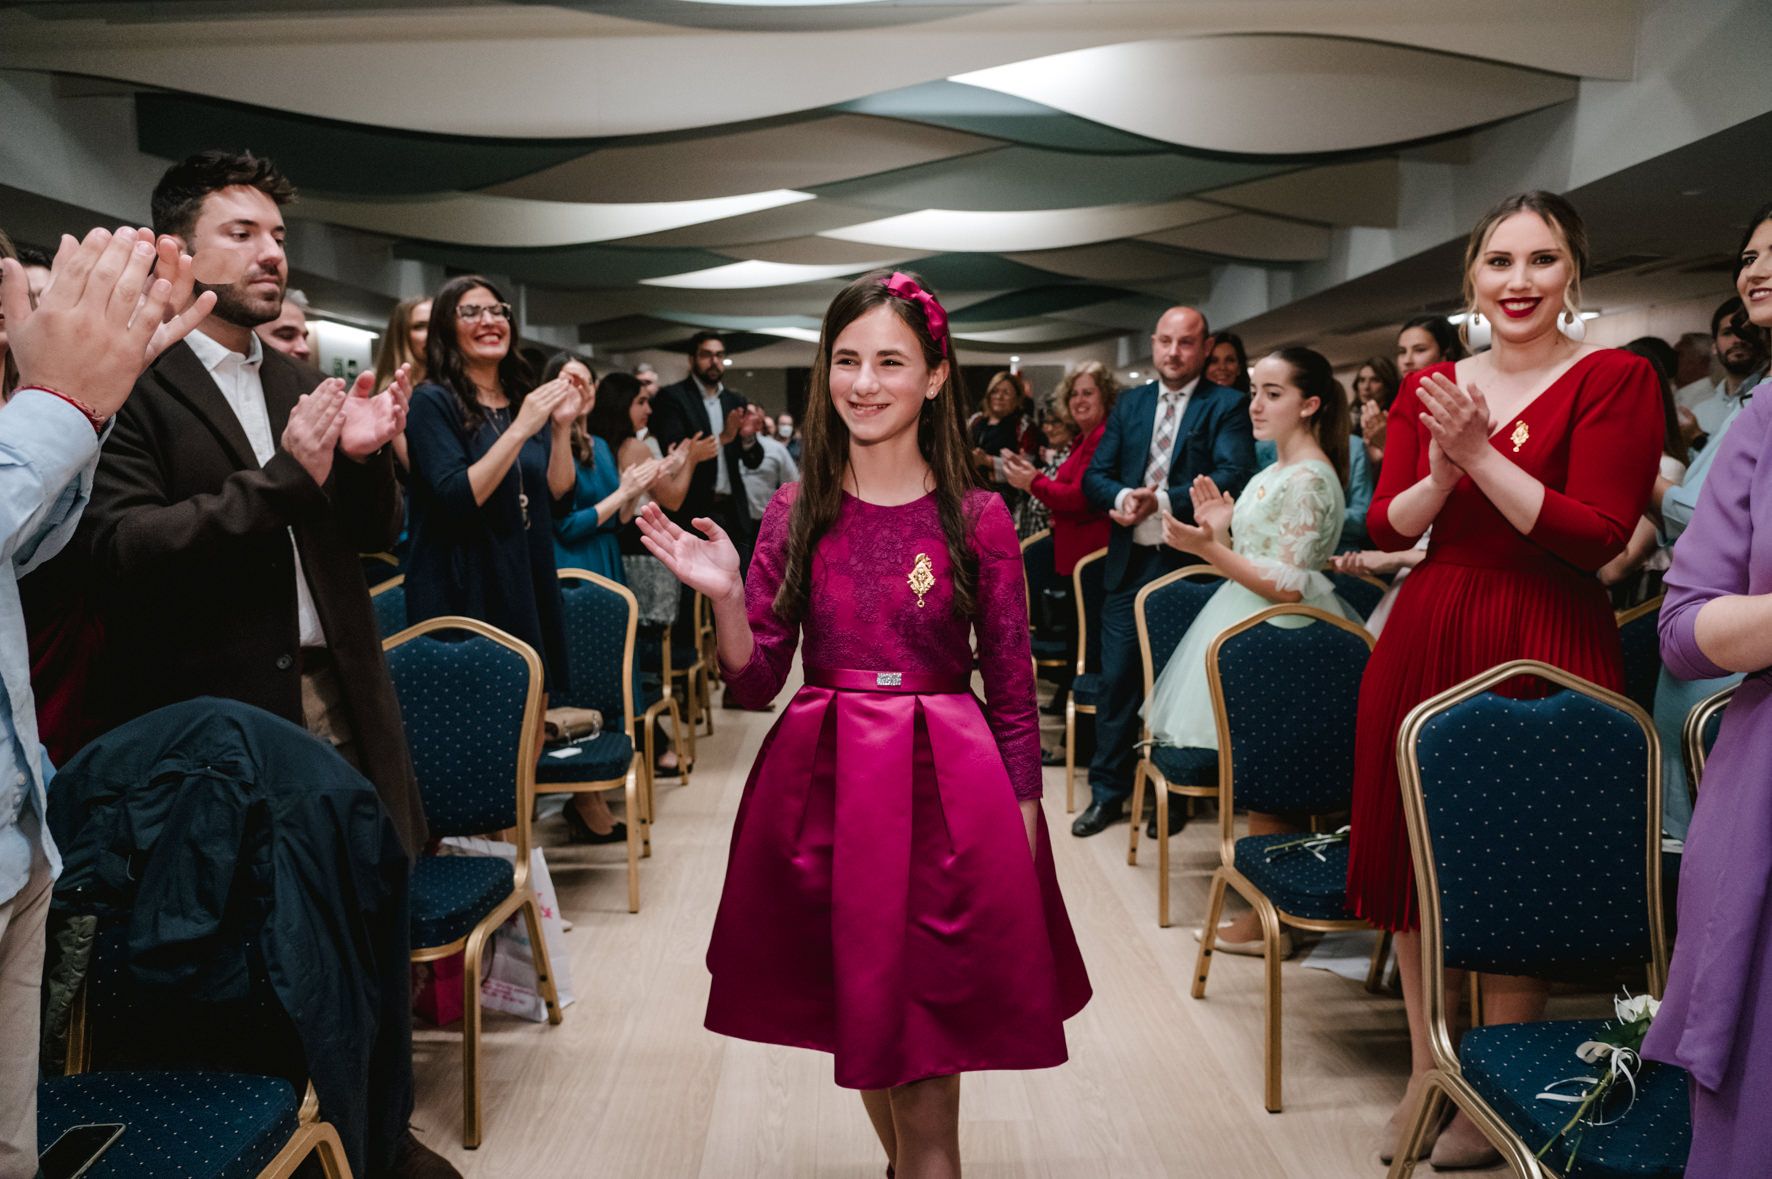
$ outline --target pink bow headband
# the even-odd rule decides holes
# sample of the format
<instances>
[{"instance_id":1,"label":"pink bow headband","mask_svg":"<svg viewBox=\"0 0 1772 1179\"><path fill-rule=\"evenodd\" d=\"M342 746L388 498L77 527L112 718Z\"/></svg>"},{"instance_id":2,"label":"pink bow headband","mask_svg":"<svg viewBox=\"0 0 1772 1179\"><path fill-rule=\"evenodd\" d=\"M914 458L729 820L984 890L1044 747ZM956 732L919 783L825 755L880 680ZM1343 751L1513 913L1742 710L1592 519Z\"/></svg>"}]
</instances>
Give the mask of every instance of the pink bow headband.
<instances>
[{"instance_id":1,"label":"pink bow headband","mask_svg":"<svg viewBox=\"0 0 1772 1179\"><path fill-rule=\"evenodd\" d=\"M921 306L929 332L937 341L945 358L948 354L947 314L935 297L920 286L915 279L901 272L895 272L888 278L881 280L881 284L893 295L916 303Z\"/></svg>"}]
</instances>

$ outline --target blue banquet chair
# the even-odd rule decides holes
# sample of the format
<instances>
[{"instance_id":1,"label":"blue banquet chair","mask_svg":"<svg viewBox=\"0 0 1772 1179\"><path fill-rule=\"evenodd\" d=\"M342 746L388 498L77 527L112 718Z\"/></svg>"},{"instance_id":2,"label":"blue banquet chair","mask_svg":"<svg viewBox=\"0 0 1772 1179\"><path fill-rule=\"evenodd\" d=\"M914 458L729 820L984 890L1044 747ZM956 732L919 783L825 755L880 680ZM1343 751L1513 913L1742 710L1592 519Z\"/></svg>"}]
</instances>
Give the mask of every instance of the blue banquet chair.
<instances>
[{"instance_id":1,"label":"blue banquet chair","mask_svg":"<svg viewBox=\"0 0 1772 1179\"><path fill-rule=\"evenodd\" d=\"M603 717L603 728L594 738L562 743L565 748L545 751L537 768L537 787L547 792L584 793L623 789L626 802L629 912L639 912L639 859L648 854L652 813L651 738L654 717L666 709L674 719L679 717L674 699L668 695L646 704L636 699L634 654L638 616L637 601L626 587L587 570L567 569L559 572L563 600L570 689L555 696L560 704L599 710ZM646 734L646 757L636 757L641 732Z\"/></svg>"},{"instance_id":2,"label":"blue banquet chair","mask_svg":"<svg viewBox=\"0 0 1772 1179\"><path fill-rule=\"evenodd\" d=\"M1687 1075L1677 1067L1651 1063L1637 1076L1635 1105L1608 1124L1582 1127L1573 1166L1567 1138L1543 1150L1571 1118L1573 1105L1537 1099L1553 1083L1599 1070L1578 1060L1575 1049L1602 1032L1604 1020L1559 1020L1474 1027L1454 1045L1446 969L1556 979L1647 968L1648 993L1659 999L1668 973L1661 886L1660 756L1651 717L1629 700L1543 662L1516 660L1491 669L1422 703L1406 717L1398 739L1403 798L1420 908L1428 1035L1434 1061L1389 1174L1394 1179L1413 1174L1424 1137L1448 1100L1472 1119L1521 1179L1669 1179L1682 1174L1690 1140ZM1546 697L1514 700L1495 689L1522 676L1537 677L1555 690Z\"/></svg>"},{"instance_id":3,"label":"blue banquet chair","mask_svg":"<svg viewBox=\"0 0 1772 1179\"><path fill-rule=\"evenodd\" d=\"M1067 635L1049 633L1043 626L1042 602L1045 591L1054 587L1062 581L1054 570L1054 549L1050 529L1041 529L1020 541L1024 576L1024 587L1031 632L1031 645L1037 677L1050 678L1054 672L1071 664L1075 658Z\"/></svg>"},{"instance_id":4,"label":"blue banquet chair","mask_svg":"<svg viewBox=\"0 0 1772 1179\"><path fill-rule=\"evenodd\" d=\"M1732 684L1701 701L1692 708L1682 726L1682 751L1688 787L1694 805L1706 763L1718 737L1724 713L1739 684Z\"/></svg>"},{"instance_id":5,"label":"blue banquet chair","mask_svg":"<svg viewBox=\"0 0 1772 1179\"><path fill-rule=\"evenodd\" d=\"M1638 605L1617 613L1615 617L1623 650L1624 695L1645 711L1653 714L1655 693L1661 669L1660 646L1658 628L1663 595L1658 595Z\"/></svg>"},{"instance_id":6,"label":"blue banquet chair","mask_svg":"<svg viewBox=\"0 0 1772 1179\"><path fill-rule=\"evenodd\" d=\"M1076 731L1077 716L1096 714L1101 678L1099 633L1091 637L1090 618L1100 620L1106 593L1103 561L1108 550L1104 546L1080 558L1072 573L1076 618L1076 655L1075 672L1066 702L1065 724L1066 780L1066 813L1075 812Z\"/></svg>"},{"instance_id":7,"label":"blue banquet chair","mask_svg":"<svg viewBox=\"0 0 1772 1179\"><path fill-rule=\"evenodd\" d=\"M380 640L385 640L407 627L407 614L403 575L398 575L375 586L369 593Z\"/></svg>"},{"instance_id":8,"label":"blue banquet chair","mask_svg":"<svg viewBox=\"0 0 1772 1179\"><path fill-rule=\"evenodd\" d=\"M496 856L420 855L414 865L411 883L411 961L426 962L464 953L463 1035L464 1147L477 1148L483 1138L479 1064L481 960L488 937L516 911L524 914L536 975L551 1025L562 1020L541 922L540 907L529 879L534 778L542 714L542 671L539 656L528 645L478 620L445 615L409 627L384 642L390 674L400 703L405 731L431 834L442 837L513 831L514 864Z\"/></svg>"},{"instance_id":9,"label":"blue banquet chair","mask_svg":"<svg viewBox=\"0 0 1772 1179\"><path fill-rule=\"evenodd\" d=\"M1331 569L1325 571L1337 594L1364 619L1369 619L1389 587L1381 580L1369 574L1360 573L1354 574L1344 573Z\"/></svg>"},{"instance_id":10,"label":"blue banquet chair","mask_svg":"<svg viewBox=\"0 0 1772 1179\"><path fill-rule=\"evenodd\" d=\"M1269 1113L1282 1109L1282 934L1284 926L1319 931L1364 930L1368 924L1347 910L1347 839L1329 835L1315 848L1300 843L1312 836L1288 833L1235 837L1234 808L1312 817L1346 814L1352 806L1358 692L1374 639L1362 627L1322 610L1304 605L1277 605L1225 629L1207 651L1207 671L1220 747L1217 784L1221 862L1213 875L1192 990L1195 1000L1204 997L1227 887L1250 903L1261 923L1266 984L1264 1102ZM1373 989L1387 949L1381 941L1367 989ZM1301 622L1295 626L1270 625L1277 620Z\"/></svg>"},{"instance_id":11,"label":"blue banquet chair","mask_svg":"<svg viewBox=\"0 0 1772 1179\"><path fill-rule=\"evenodd\" d=\"M1131 807L1132 820L1129 836L1128 865L1136 865L1146 782L1154 787L1159 861L1159 926L1169 926L1169 868L1168 810L1172 794L1192 798L1217 797L1218 754L1216 750L1153 745L1148 723L1140 724L1140 756L1135 769ZM1135 597L1134 614L1143 668L1143 699L1150 699L1156 679L1201 610L1222 584L1223 573L1207 563L1178 569L1151 582Z\"/></svg>"}]
</instances>

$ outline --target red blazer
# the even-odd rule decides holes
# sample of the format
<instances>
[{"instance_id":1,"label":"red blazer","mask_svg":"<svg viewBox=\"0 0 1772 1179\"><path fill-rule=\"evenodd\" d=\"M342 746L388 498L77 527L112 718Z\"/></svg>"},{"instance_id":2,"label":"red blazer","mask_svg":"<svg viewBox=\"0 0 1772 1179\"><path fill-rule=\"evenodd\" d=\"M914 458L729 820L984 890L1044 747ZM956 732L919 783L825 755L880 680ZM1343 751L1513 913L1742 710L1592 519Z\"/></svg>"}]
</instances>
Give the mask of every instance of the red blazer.
<instances>
[{"instance_id":1,"label":"red blazer","mask_svg":"<svg viewBox=\"0 0 1772 1179\"><path fill-rule=\"evenodd\" d=\"M1076 444L1054 476L1037 475L1031 486L1031 493L1048 507L1051 515L1055 570L1060 576L1069 577L1079 559L1108 543L1111 525L1107 515L1091 506L1086 500L1083 489L1083 477L1104 434L1105 419Z\"/></svg>"}]
</instances>

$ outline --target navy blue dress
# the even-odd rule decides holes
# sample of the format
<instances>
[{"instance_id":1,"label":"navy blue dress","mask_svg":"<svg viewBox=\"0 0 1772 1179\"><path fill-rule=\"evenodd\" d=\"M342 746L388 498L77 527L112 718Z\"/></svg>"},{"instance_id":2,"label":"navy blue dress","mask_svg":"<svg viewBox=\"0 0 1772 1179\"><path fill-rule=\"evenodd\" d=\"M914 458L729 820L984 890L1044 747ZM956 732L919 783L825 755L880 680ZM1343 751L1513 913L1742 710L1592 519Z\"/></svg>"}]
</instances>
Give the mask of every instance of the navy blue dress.
<instances>
[{"instance_id":1,"label":"navy blue dress","mask_svg":"<svg viewBox=\"0 0 1772 1179\"><path fill-rule=\"evenodd\" d=\"M548 691L567 687L563 605L556 574L552 522L571 507L572 493L556 501L549 491L547 477L552 438L547 426L523 444L517 460L483 505L475 503L467 468L485 456L514 418L513 409L485 410L485 420L472 433L466 429L456 396L439 384L425 382L413 394L406 427L411 469L411 547L405 585L408 621L414 623L442 615L460 615L483 621L531 645L542 658Z\"/></svg>"}]
</instances>

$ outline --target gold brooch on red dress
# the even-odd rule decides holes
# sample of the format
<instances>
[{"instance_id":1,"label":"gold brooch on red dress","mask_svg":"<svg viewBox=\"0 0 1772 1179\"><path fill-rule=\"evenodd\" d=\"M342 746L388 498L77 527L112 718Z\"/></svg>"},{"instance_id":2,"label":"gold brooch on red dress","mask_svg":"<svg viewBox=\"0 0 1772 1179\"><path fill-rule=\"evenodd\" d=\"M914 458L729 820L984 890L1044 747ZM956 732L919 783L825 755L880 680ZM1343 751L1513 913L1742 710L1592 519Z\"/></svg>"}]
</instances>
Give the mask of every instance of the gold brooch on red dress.
<instances>
[{"instance_id":1,"label":"gold brooch on red dress","mask_svg":"<svg viewBox=\"0 0 1772 1179\"><path fill-rule=\"evenodd\" d=\"M916 556L913 568L907 579L909 586L917 596L917 608L924 608L924 596L933 588L935 581L929 556L925 553L920 553Z\"/></svg>"},{"instance_id":2,"label":"gold brooch on red dress","mask_svg":"<svg viewBox=\"0 0 1772 1179\"><path fill-rule=\"evenodd\" d=\"M1518 420L1509 438L1513 445L1513 452L1517 454L1530 437L1530 432L1523 420Z\"/></svg>"}]
</instances>

